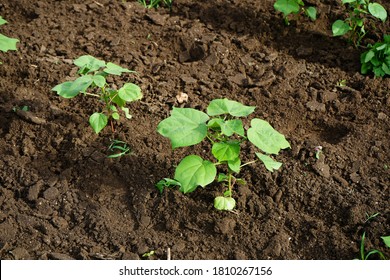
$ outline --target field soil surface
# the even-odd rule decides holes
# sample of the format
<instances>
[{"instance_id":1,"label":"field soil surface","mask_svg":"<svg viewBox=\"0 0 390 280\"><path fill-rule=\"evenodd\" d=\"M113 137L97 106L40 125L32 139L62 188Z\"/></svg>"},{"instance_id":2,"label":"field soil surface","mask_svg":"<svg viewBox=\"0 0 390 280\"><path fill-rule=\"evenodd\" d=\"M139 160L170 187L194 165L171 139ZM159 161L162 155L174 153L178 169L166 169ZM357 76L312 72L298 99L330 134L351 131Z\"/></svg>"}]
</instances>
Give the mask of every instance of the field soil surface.
<instances>
[{"instance_id":1,"label":"field soil surface","mask_svg":"<svg viewBox=\"0 0 390 280\"><path fill-rule=\"evenodd\" d=\"M366 250L378 249L390 256L380 237L390 234L389 180L390 172L390 79L360 75L359 51L348 44L345 39L331 37L331 23L344 15L339 1L306 1L317 6L319 19L314 22L302 17L285 27L281 14L275 12L272 1L225 0L207 1L174 0L172 9L145 9L137 1L103 0L64 1L60 0L1 0L0 15L9 22L1 27L0 33L19 39L18 50L0 54L0 187L0 259L351 259L358 258L362 233L366 232ZM172 149L169 140L156 133L157 124L168 116L174 106L205 110L210 101L217 98L229 98L257 108L245 123L256 117L264 119L286 136L291 146L275 158L284 165L272 174L260 163L245 166L239 175L247 184L236 188L234 194L238 204L234 212L222 212L213 208L213 198L224 190L217 183L189 194L182 194L176 189L167 189L160 195L154 184L164 177L172 178L176 166L184 156L194 153L210 159L210 147L206 142L196 147ZM144 99L130 104L132 120L123 118L114 124L115 132L108 126L97 136L88 124L89 115L103 107L99 100L82 95L66 100L50 90L56 85L76 77L75 59L86 53L136 71L110 80L119 86L126 82L134 82L142 88ZM132 148L131 155L110 159L107 149L112 139L124 141ZM388 22L367 38L366 43L372 42L390 29ZM243 145L243 162L252 160L256 149ZM317 160L315 150L320 145L323 151ZM390 12L390 2L377 0L383 4ZM380 214L366 222L367 215ZM142 257L153 250L153 256ZM27 113L20 109L28 105Z\"/></svg>"}]
</instances>

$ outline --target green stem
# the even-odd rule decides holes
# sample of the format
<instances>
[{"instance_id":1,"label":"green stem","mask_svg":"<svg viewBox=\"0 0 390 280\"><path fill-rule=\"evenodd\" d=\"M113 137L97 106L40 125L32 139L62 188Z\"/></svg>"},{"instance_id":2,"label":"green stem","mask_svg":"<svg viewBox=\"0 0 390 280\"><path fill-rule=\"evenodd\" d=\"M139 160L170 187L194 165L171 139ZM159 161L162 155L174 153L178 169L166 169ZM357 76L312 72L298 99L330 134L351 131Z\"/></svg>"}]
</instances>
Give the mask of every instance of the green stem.
<instances>
[{"instance_id":1,"label":"green stem","mask_svg":"<svg viewBox=\"0 0 390 280\"><path fill-rule=\"evenodd\" d=\"M247 165L252 164L258 161L257 159L252 161L251 161L241 165L240 168L241 168Z\"/></svg>"}]
</instances>

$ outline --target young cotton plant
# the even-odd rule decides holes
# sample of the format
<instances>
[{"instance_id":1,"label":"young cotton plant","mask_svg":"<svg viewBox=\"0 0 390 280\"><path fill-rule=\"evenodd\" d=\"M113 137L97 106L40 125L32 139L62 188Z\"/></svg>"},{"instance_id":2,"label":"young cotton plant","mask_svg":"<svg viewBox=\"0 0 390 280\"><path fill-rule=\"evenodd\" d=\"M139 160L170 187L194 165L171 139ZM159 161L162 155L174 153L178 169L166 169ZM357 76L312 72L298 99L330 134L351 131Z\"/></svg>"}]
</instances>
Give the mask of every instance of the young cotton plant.
<instances>
[{"instance_id":1,"label":"young cotton plant","mask_svg":"<svg viewBox=\"0 0 390 280\"><path fill-rule=\"evenodd\" d=\"M214 207L220 210L232 210L236 204L236 200L232 197L234 184L244 182L236 177L243 166L254 163L259 160L263 162L266 168L271 172L280 168L282 164L273 159L271 155L277 155L281 149L290 148L289 144L283 135L278 132L265 120L255 118L251 120L251 126L246 132L241 118L247 118L256 108L244 105L238 102L226 99L214 99L207 108L207 113L191 108L173 108L170 116L159 123L157 130L161 135L170 139L173 149L200 144L204 139L211 143L211 153L215 160L212 162L197 155L186 156L176 167L174 179L165 178L156 184L161 193L165 187L178 186L180 191L184 193L189 193L194 191L200 186L204 188L216 180L226 187L224 193L214 199ZM255 153L256 159L243 164L240 157L241 145L248 140L261 151ZM217 166L223 166L226 173L218 173Z\"/></svg>"},{"instance_id":2,"label":"young cotton plant","mask_svg":"<svg viewBox=\"0 0 390 280\"><path fill-rule=\"evenodd\" d=\"M349 41L355 45L355 47L359 47L363 38L365 37L368 32L370 28L375 28L375 23L379 21L385 22L387 18L387 12L385 8L379 3L371 2L371 0L342 0L342 4L347 5L347 17L343 20L337 20L332 24L332 28L333 36L342 36L349 33Z\"/></svg>"},{"instance_id":3,"label":"young cotton plant","mask_svg":"<svg viewBox=\"0 0 390 280\"><path fill-rule=\"evenodd\" d=\"M89 119L90 125L97 135L101 130L107 126L109 120L111 120L112 131L114 130L112 120L119 120L121 110L128 119L132 118L126 105L129 102L141 99L142 95L140 87L133 83L126 83L118 90L111 88L107 82L106 77L109 75L115 75L119 76L125 73L134 73L134 72L110 62L106 62L89 55L84 55L74 60L74 64L79 67L79 77L73 81L68 81L55 86L52 90L62 97L67 98L73 98L82 93L85 95L100 99L103 104L103 108L99 111L92 114Z\"/></svg>"},{"instance_id":4,"label":"young cotton plant","mask_svg":"<svg viewBox=\"0 0 390 280\"><path fill-rule=\"evenodd\" d=\"M361 54L361 74L367 74L372 71L376 77L382 77L386 75L390 75L390 35L384 35L384 42L378 42L373 45L368 44L368 50Z\"/></svg>"},{"instance_id":5,"label":"young cotton plant","mask_svg":"<svg viewBox=\"0 0 390 280\"><path fill-rule=\"evenodd\" d=\"M315 7L306 7L304 2L301 0L277 0L274 4L274 9L278 11L283 13L286 25L289 25L289 21L288 17L292 14L299 15L299 14L303 14L308 17L312 20L315 21L317 17L317 11Z\"/></svg>"}]
</instances>

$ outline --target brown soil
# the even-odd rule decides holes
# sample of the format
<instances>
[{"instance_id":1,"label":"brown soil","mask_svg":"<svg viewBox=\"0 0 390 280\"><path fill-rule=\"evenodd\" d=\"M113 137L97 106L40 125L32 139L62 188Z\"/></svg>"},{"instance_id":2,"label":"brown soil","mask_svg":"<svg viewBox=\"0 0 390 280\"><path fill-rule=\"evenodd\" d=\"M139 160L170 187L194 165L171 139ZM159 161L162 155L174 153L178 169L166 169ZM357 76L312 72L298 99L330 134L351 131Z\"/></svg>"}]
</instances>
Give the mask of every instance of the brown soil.
<instances>
[{"instance_id":1,"label":"brown soil","mask_svg":"<svg viewBox=\"0 0 390 280\"><path fill-rule=\"evenodd\" d=\"M379 237L390 234L389 182L390 172L390 80L359 75L359 52L340 38L332 38L329 25L342 14L337 1L318 1L319 19L313 23L303 18L286 27L270 1L225 0L207 1L174 0L173 9L146 10L135 1L105 0L61 1L2 0L0 13L9 23L1 27L1 33L21 39L17 52L2 53L0 71L0 257L4 259L140 259L145 252L156 251L150 259L166 259L169 247L172 259L351 259L358 257L361 235L366 230L366 249L378 249L390 255ZM168 116L173 105L204 109L212 99L222 97L258 107L252 116L265 119L286 136L292 148L282 152L278 159L284 164L279 171L271 174L260 164L246 166L240 175L248 184L236 189L237 209L233 212L219 212L212 207L213 197L222 190L216 185L185 195L172 188L160 195L153 185L160 179L173 176L175 166L184 156L201 150L183 148L171 151L170 142L156 132L157 123ZM75 74L72 60L85 53L137 71L139 75L128 75L120 82L133 81L142 87L144 99L131 105L133 119L117 123L114 135L108 127L97 136L88 125L88 117L99 105L97 101L82 96L66 101L50 89ZM133 149L132 155L108 160L106 148L111 138L126 141ZM179 105L175 96L182 92L188 94L189 101ZM322 157L317 161L313 150L318 144L323 147ZM29 114L13 112L19 106L30 106ZM367 223L366 216L377 212L381 214ZM383 3L390 12L389 1L377 1ZM337 86L341 80L346 80L347 86ZM206 143L201 149L208 151Z\"/></svg>"}]
</instances>

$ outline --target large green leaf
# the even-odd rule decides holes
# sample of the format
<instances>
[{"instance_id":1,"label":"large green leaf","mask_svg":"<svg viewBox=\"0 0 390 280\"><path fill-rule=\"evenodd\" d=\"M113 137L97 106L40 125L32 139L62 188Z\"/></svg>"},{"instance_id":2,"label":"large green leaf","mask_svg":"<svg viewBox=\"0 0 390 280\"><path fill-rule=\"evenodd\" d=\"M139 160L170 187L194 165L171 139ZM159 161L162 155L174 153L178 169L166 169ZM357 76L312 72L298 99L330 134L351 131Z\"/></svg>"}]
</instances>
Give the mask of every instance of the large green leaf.
<instances>
[{"instance_id":1,"label":"large green leaf","mask_svg":"<svg viewBox=\"0 0 390 280\"><path fill-rule=\"evenodd\" d=\"M233 142L218 142L213 144L212 149L212 153L216 159L220 162L229 161L236 161L237 158L239 158L240 150L240 146L239 142L235 141L236 142L231 141Z\"/></svg>"},{"instance_id":2,"label":"large green leaf","mask_svg":"<svg viewBox=\"0 0 390 280\"><path fill-rule=\"evenodd\" d=\"M193 191L199 186L204 187L214 181L216 176L217 172L215 165L210 161L204 160L200 157L196 155L191 155L186 157L180 162L175 171L174 179L181 183L180 190L184 193L188 193Z\"/></svg>"},{"instance_id":3,"label":"large green leaf","mask_svg":"<svg viewBox=\"0 0 390 280\"><path fill-rule=\"evenodd\" d=\"M259 119L253 119L251 122L251 128L249 128L247 133L249 141L261 150L269 154L278 154L281 149L289 148L290 145L285 138L285 136L274 129L267 121Z\"/></svg>"},{"instance_id":4,"label":"large green leaf","mask_svg":"<svg viewBox=\"0 0 390 280\"><path fill-rule=\"evenodd\" d=\"M89 119L89 122L91 126L97 135L107 124L108 122L108 117L102 113L98 113L96 112L92 114Z\"/></svg>"},{"instance_id":5,"label":"large green leaf","mask_svg":"<svg viewBox=\"0 0 390 280\"><path fill-rule=\"evenodd\" d=\"M19 41L18 39L10 38L2 34L0 34L0 51L6 52L9 50L17 50L16 45Z\"/></svg>"},{"instance_id":6,"label":"large green leaf","mask_svg":"<svg viewBox=\"0 0 390 280\"><path fill-rule=\"evenodd\" d=\"M271 171L272 173L274 170L278 170L282 165L282 163L276 161L270 157L261 153L256 153L256 155L264 164L267 170Z\"/></svg>"},{"instance_id":7,"label":"large green leaf","mask_svg":"<svg viewBox=\"0 0 390 280\"><path fill-rule=\"evenodd\" d=\"M142 97L142 95L140 87L138 85L131 83L127 83L123 85L123 87L118 90L118 95L119 97L127 102L129 102L141 99Z\"/></svg>"},{"instance_id":8,"label":"large green leaf","mask_svg":"<svg viewBox=\"0 0 390 280\"><path fill-rule=\"evenodd\" d=\"M332 24L332 28L333 36L340 36L344 35L352 29L348 24L341 20L337 20Z\"/></svg>"},{"instance_id":9,"label":"large green leaf","mask_svg":"<svg viewBox=\"0 0 390 280\"><path fill-rule=\"evenodd\" d=\"M236 205L236 201L231 197L227 197L219 196L214 199L214 207L219 210L224 210L228 211L233 210Z\"/></svg>"},{"instance_id":10,"label":"large green leaf","mask_svg":"<svg viewBox=\"0 0 390 280\"><path fill-rule=\"evenodd\" d=\"M68 81L60 84L55 87L51 90L57 92L57 94L65 98L72 98L76 96L81 92L85 92L92 83L94 80L93 81L93 76L89 75L85 75L78 78L74 81Z\"/></svg>"},{"instance_id":11,"label":"large green leaf","mask_svg":"<svg viewBox=\"0 0 390 280\"><path fill-rule=\"evenodd\" d=\"M212 100L207 108L207 114L210 116L214 116L218 115L229 114L236 117L245 117L252 113L255 109L255 107L251 106L247 106L235 101L229 100L225 98L223 99L216 99Z\"/></svg>"},{"instance_id":12,"label":"large green leaf","mask_svg":"<svg viewBox=\"0 0 390 280\"><path fill-rule=\"evenodd\" d=\"M136 72L122 67L113 63L109 62L108 62L105 69L102 71L108 74L119 75L121 75L123 73L129 73Z\"/></svg>"},{"instance_id":13,"label":"large green leaf","mask_svg":"<svg viewBox=\"0 0 390 280\"><path fill-rule=\"evenodd\" d=\"M170 139L171 140L172 148L174 149L178 147L191 146L199 143L206 137L208 128L206 124L209 118L208 115L200 111L190 108L176 108L174 107L171 113L171 116L165 119L158 124L157 130L160 134Z\"/></svg>"},{"instance_id":14,"label":"large green leaf","mask_svg":"<svg viewBox=\"0 0 390 280\"><path fill-rule=\"evenodd\" d=\"M90 55L85 55L81 56L75 60L74 59L74 64L80 68L79 73L83 74L87 74L87 73L99 70L101 68L106 66L106 65L105 61L101 60L98 59Z\"/></svg>"},{"instance_id":15,"label":"large green leaf","mask_svg":"<svg viewBox=\"0 0 390 280\"><path fill-rule=\"evenodd\" d=\"M368 8L369 12L375 17L378 18L384 22L386 21L387 17L387 12L385 8L381 5L378 3L369 3Z\"/></svg>"},{"instance_id":16,"label":"large green leaf","mask_svg":"<svg viewBox=\"0 0 390 280\"><path fill-rule=\"evenodd\" d=\"M292 13L298 13L300 10L300 6L296 0L277 0L274 5L275 10L282 12L285 15L283 16L287 16Z\"/></svg>"}]
</instances>

